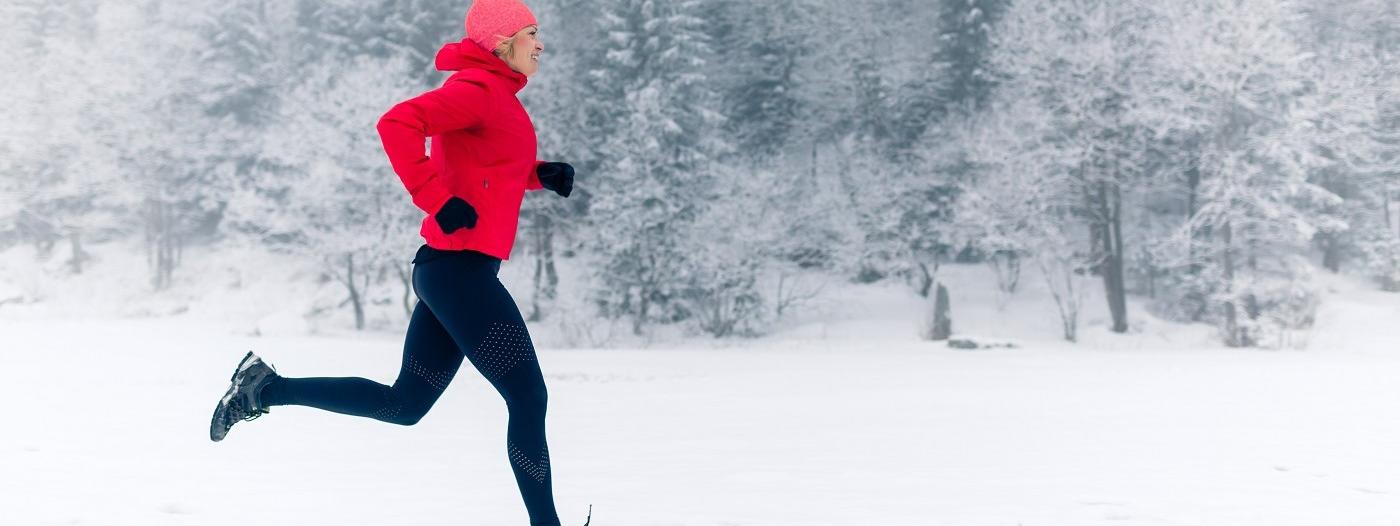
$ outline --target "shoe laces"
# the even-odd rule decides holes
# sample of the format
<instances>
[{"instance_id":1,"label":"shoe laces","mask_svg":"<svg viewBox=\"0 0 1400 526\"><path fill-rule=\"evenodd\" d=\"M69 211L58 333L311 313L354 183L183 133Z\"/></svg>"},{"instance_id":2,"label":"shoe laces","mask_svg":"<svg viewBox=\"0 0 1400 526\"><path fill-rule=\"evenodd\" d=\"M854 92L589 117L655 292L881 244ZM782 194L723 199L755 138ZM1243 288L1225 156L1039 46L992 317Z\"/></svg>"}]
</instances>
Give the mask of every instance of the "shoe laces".
<instances>
[{"instance_id":1,"label":"shoe laces","mask_svg":"<svg viewBox=\"0 0 1400 526\"><path fill-rule=\"evenodd\" d=\"M236 397L229 402L229 408L228 413L232 420L243 421L249 421L254 420L267 413L268 411L264 409L260 410L249 410L245 405L244 399L240 397Z\"/></svg>"}]
</instances>

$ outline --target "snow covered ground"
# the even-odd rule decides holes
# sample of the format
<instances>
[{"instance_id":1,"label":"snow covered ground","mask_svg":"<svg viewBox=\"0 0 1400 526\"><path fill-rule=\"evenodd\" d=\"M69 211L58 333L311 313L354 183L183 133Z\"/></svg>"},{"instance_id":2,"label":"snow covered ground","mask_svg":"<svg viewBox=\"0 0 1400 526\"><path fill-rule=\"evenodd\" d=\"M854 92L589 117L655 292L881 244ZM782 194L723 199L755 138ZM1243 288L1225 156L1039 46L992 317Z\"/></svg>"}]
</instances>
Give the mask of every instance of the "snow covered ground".
<instances>
[{"instance_id":1,"label":"snow covered ground","mask_svg":"<svg viewBox=\"0 0 1400 526\"><path fill-rule=\"evenodd\" d=\"M1270 351L1221 349L1207 328L1171 324L1139 315L1129 335L1109 335L1092 294L1082 345L1060 344L1053 312L1028 275L1025 293L998 311L988 286L953 289L958 332L1011 339L1021 348L961 351L917 339L917 318L923 304L897 285L857 286L832 283L825 297L772 337L716 343L695 339L616 350L540 344L540 359L550 389L549 434L556 500L565 524L581 525L590 503L596 526L1043 525L1400 525L1400 352L1400 298L1334 279L1308 348ZM521 525L527 522L505 455L505 406L483 379L464 370L421 424L408 428L291 406L235 427L223 443L208 442L207 420L238 358L252 348L289 376L360 376L391 383L400 359L402 332L305 334L273 314L285 310L272 303L221 301L223 317L208 301L148 300L117 309L122 316L83 316L77 303L63 310L61 285L49 284L52 302L0 306L0 396L7 402L0 442L0 525ZM109 284L89 297L94 305L120 302L128 285ZM10 289L37 290L33 280L13 279ZM543 326L541 341L566 341ZM976 279L982 268L950 269ZM524 271L506 264L503 280ZM169 308L183 315L145 317Z\"/></svg>"}]
</instances>

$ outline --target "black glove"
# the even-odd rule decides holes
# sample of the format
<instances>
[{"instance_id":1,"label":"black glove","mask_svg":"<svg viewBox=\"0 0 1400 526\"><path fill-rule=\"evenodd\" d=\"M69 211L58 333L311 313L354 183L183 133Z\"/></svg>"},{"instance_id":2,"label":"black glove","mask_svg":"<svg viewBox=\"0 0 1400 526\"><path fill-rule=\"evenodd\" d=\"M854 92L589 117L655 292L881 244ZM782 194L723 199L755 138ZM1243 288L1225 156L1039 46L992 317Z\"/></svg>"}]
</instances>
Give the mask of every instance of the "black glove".
<instances>
[{"instance_id":1,"label":"black glove","mask_svg":"<svg viewBox=\"0 0 1400 526\"><path fill-rule=\"evenodd\" d=\"M566 198L571 194L573 184L574 170L570 164L559 162L548 162L540 165L537 170L538 179L544 188L553 191L559 195Z\"/></svg>"},{"instance_id":2,"label":"black glove","mask_svg":"<svg viewBox=\"0 0 1400 526\"><path fill-rule=\"evenodd\" d=\"M458 197L452 196L435 215L434 218L444 233L450 233L463 227L474 228L478 218L476 211L469 203Z\"/></svg>"}]
</instances>

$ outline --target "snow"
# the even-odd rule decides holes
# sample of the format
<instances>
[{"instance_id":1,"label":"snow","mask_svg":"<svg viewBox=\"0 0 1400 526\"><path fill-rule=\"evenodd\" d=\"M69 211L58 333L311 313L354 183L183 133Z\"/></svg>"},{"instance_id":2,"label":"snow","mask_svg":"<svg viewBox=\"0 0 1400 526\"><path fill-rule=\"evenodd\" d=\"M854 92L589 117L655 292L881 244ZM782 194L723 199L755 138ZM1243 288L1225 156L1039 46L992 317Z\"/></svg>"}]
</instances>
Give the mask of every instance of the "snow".
<instances>
[{"instance_id":1,"label":"snow","mask_svg":"<svg viewBox=\"0 0 1400 526\"><path fill-rule=\"evenodd\" d=\"M1392 416L1400 393L1400 355L1394 352L1400 299L1343 278L1332 278L1308 348L1269 350L1223 349L1210 328L1152 320L1135 304L1130 335L1107 333L1101 298L1089 294L1080 344L1060 343L1056 316L1036 276L1000 311L983 267L946 267L958 334L1016 343L1018 348L964 351L917 339L924 302L898 284L850 285L833 278L824 296L768 337L752 340L679 339L607 349L538 344L550 392L549 435L557 507L565 524L581 525L590 503L598 526L1051 525L1391 525L1400 523L1400 421ZM464 369L423 422L406 428L299 407L280 407L256 421L239 423L220 444L207 440L208 418L238 359L251 348L289 376L360 376L391 383L399 365L402 332L338 330L344 319L296 323L307 299L321 293L300 270L251 253L217 259L191 255L187 265L208 271L202 281L177 281L175 291L156 299L141 296L140 260L123 259L121 249L95 247L103 259L91 274L59 280L49 271L19 269L27 254L0 253L6 289L44 295L43 301L0 305L0 394L8 403L0 451L0 524L200 525L265 524L351 525L526 524L524 510L505 456L506 407L482 377ZM524 257L504 265L501 277L522 300L528 265ZM539 323L540 341L564 342L548 323ZM85 302L74 298L79 283L92 288ZM236 289L227 274L244 267L243 278Z\"/></svg>"}]
</instances>

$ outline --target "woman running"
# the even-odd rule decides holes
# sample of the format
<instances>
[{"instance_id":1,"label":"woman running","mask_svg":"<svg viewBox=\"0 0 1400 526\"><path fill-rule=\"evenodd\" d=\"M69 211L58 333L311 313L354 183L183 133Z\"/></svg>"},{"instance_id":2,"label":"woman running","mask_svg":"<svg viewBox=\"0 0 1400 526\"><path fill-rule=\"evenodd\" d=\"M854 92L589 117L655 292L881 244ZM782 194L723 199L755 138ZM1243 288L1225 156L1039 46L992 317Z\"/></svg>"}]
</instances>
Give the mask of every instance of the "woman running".
<instances>
[{"instance_id":1,"label":"woman running","mask_svg":"<svg viewBox=\"0 0 1400 526\"><path fill-rule=\"evenodd\" d=\"M211 422L210 439L220 442L236 422L255 419L278 405L300 405L407 426L419 422L450 383L465 356L504 398L509 410L506 452L533 526L557 526L545 429L547 392L532 343L517 305L497 276L501 262L509 257L516 235L519 210L525 191L547 189L567 198L571 192L574 172L569 164L537 161L534 126L516 95L536 71L543 46L537 38L538 22L521 0L475 0L466 15L466 39L443 46L435 58L438 70L455 72L438 88L396 105L383 116L377 126L389 161L411 196L413 204L427 213L420 231L426 242L414 255L411 285L419 299L411 315L399 375L391 387L363 378L284 378L250 351L239 364ZM425 140L432 137L430 155L424 155Z\"/></svg>"}]
</instances>

